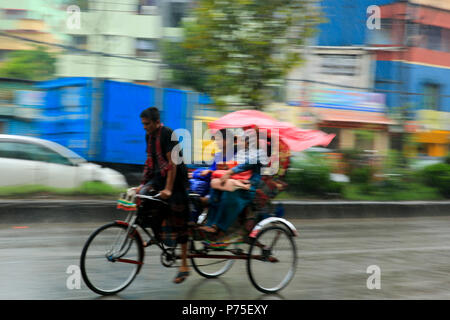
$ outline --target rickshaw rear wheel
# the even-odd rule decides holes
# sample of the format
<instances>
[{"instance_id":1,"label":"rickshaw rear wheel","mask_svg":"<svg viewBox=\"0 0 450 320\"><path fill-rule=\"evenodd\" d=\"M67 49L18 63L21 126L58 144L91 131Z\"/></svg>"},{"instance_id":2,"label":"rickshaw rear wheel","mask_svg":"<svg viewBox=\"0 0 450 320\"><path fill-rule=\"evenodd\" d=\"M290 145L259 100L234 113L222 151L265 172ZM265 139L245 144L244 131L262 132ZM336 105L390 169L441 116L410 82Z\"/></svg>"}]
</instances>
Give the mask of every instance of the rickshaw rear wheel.
<instances>
[{"instance_id":1,"label":"rickshaw rear wheel","mask_svg":"<svg viewBox=\"0 0 450 320\"><path fill-rule=\"evenodd\" d=\"M264 293L274 293L279 291L286 287L291 281L295 274L297 262L297 254L295 242L292 233L288 230L280 226L274 225L261 230L251 244L248 255L247 264L247 270L250 280L256 289Z\"/></svg>"}]
</instances>

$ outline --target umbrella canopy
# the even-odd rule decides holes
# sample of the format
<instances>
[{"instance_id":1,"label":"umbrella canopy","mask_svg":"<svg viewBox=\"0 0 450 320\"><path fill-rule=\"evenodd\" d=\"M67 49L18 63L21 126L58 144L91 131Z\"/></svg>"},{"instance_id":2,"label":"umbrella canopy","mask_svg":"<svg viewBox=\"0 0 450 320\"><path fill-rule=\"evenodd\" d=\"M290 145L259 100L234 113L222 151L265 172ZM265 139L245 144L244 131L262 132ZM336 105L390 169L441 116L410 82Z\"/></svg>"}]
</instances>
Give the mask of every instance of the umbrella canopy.
<instances>
[{"instance_id":1,"label":"umbrella canopy","mask_svg":"<svg viewBox=\"0 0 450 320\"><path fill-rule=\"evenodd\" d=\"M279 121L263 112L255 110L240 110L228 114L210 123L209 124L210 129L219 130L229 128L235 128L256 127L262 129L266 129L269 131L278 130L279 136L282 141L287 144L291 151L298 152L314 146L327 146L335 136L334 134L327 134L318 130L303 130L294 126L293 124Z\"/></svg>"}]
</instances>

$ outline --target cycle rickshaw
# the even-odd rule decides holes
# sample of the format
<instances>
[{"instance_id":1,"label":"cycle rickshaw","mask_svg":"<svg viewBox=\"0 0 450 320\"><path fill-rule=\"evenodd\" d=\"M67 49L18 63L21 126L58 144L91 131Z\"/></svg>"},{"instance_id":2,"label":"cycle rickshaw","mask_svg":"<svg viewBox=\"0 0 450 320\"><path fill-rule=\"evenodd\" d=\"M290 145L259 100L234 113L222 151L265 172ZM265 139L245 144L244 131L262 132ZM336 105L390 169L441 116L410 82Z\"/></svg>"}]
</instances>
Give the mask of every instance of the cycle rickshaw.
<instances>
[{"instance_id":1,"label":"cycle rickshaw","mask_svg":"<svg viewBox=\"0 0 450 320\"><path fill-rule=\"evenodd\" d=\"M191 228L189 243L188 256L194 270L203 277L210 278L218 277L230 270L236 260L245 260L249 279L256 289L264 293L275 293L286 287L295 275L297 260L297 252L294 238L299 235L294 225L273 211L256 217L250 213L250 209L240 215L241 221L237 223L239 229L236 237L231 237L225 244L206 241L204 235ZM144 263L144 252L146 247L155 246L161 248L160 261L164 267L175 267L177 260L181 259L177 243L161 236L160 230L155 225L154 216L147 210L135 210L141 206L146 205L156 212L165 209L167 203L159 198L157 193L152 195L138 195L119 200L119 207L130 212L124 221L115 221L100 227L91 234L83 248L80 261L80 268L84 282L93 291L102 295L116 294L129 286L141 270ZM314 135L300 138L301 134L297 131L297 140L304 142L302 148L320 144L327 144L333 138L316 130ZM195 206L198 202L198 195L190 194L191 205ZM286 124L275 122L281 127ZM163 220L162 228L167 227ZM268 122L264 114L264 122Z\"/></svg>"}]
</instances>

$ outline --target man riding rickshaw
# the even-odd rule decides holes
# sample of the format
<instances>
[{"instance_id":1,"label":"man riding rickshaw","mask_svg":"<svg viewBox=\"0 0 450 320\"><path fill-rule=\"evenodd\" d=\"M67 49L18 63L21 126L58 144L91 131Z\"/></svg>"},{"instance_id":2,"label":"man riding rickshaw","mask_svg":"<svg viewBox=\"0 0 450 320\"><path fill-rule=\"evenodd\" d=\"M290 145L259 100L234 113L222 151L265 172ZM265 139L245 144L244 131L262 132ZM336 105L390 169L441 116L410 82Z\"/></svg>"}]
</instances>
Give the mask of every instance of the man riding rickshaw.
<instances>
[{"instance_id":1,"label":"man riding rickshaw","mask_svg":"<svg viewBox=\"0 0 450 320\"><path fill-rule=\"evenodd\" d=\"M236 260L246 260L248 275L255 288L264 293L274 293L286 287L295 274L297 254L294 238L299 235L293 223L281 217L281 210L274 210L271 200L286 187L284 177L289 166L290 151L300 151L316 145L328 145L334 136L312 130L304 131L288 123L278 121L260 111L244 110L231 113L209 124L211 130L220 131L239 128L243 129L242 135L227 140L231 142L217 159L216 167L205 175L212 179L206 183L210 188L206 221L197 221L188 228L189 205L202 196L191 191L189 195L183 178L188 176L182 168L168 161L175 147L169 144L170 130L166 128L164 133L156 110L152 109L148 117L144 112L142 122L148 134L148 164L144 172L153 179L138 188L132 188L118 200L118 208L128 210L126 220L117 220L100 227L92 233L84 245L80 259L80 266L83 279L91 290L102 295L114 294L123 290L131 283L142 268L144 261L144 248L157 247L161 250L160 261L166 267L179 267L174 283L181 283L188 277L190 264L202 277L215 278L227 272ZM177 187L171 185L177 177L181 179ZM158 176L166 177L165 183L158 183ZM161 175L161 169L167 169L165 175ZM152 186L152 190L146 191L146 186ZM237 233L232 229L237 225Z\"/></svg>"}]
</instances>

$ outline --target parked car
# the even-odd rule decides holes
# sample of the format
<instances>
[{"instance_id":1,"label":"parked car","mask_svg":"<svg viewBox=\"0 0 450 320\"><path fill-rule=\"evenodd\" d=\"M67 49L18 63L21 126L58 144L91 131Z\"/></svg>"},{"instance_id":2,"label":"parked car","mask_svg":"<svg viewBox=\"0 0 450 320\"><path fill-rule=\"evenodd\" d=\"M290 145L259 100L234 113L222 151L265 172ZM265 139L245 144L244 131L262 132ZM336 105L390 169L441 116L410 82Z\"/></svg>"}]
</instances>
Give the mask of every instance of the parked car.
<instances>
[{"instance_id":1,"label":"parked car","mask_svg":"<svg viewBox=\"0 0 450 320\"><path fill-rule=\"evenodd\" d=\"M105 168L93 163L89 163L83 158L74 152L61 145L54 142L33 137L13 135L6 135L0 134L0 186L21 185L42 185L61 188L72 188L80 186L82 183L90 181L98 181L119 188L126 188L127 184L124 176L120 173L109 168Z\"/></svg>"}]
</instances>

